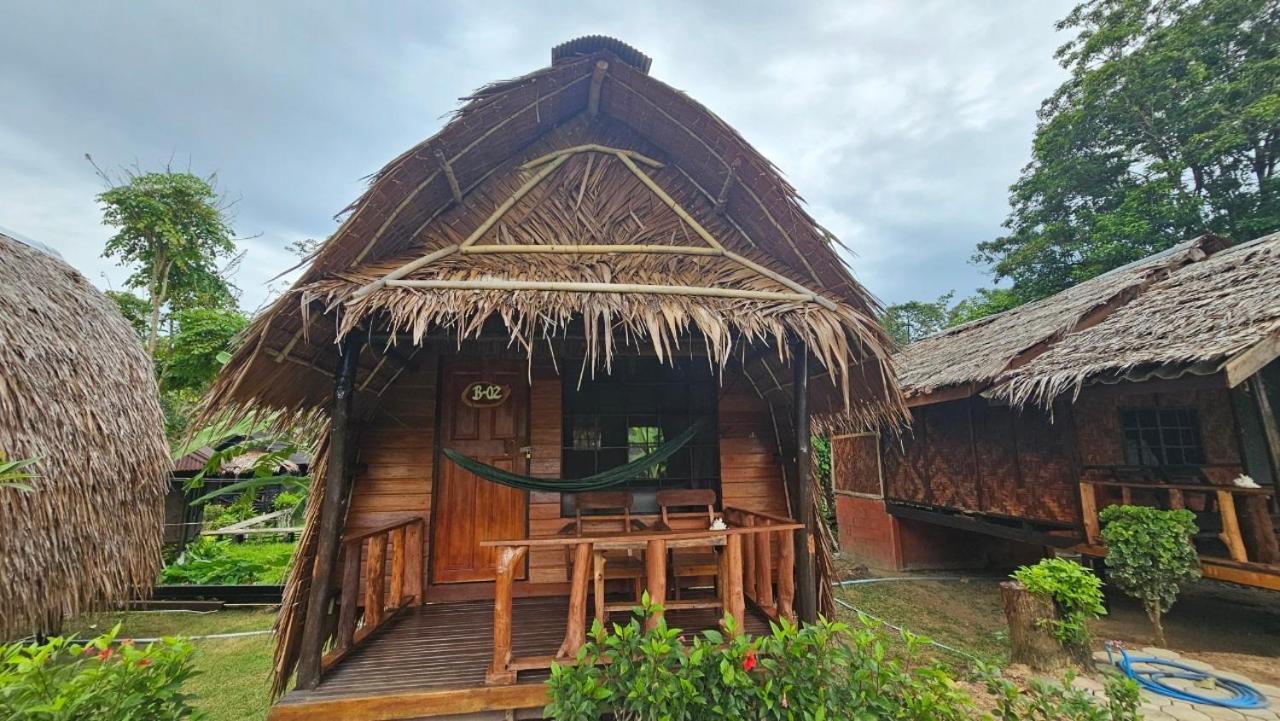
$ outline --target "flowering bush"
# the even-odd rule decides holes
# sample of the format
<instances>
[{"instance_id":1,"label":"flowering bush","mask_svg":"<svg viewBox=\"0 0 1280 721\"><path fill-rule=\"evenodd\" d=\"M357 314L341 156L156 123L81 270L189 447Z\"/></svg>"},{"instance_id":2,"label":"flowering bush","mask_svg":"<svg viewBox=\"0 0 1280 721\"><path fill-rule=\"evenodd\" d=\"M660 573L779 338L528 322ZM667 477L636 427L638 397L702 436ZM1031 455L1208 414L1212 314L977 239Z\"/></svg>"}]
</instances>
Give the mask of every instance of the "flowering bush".
<instances>
[{"instance_id":1,"label":"flowering bush","mask_svg":"<svg viewBox=\"0 0 1280 721\"><path fill-rule=\"evenodd\" d=\"M19 642L0 646L0 719L31 721L165 721L200 718L181 689L182 683L193 675L192 660L194 649L188 642L178 639L166 639L140 648L128 640L115 644L120 628L118 624L112 631L83 645L58 636L43 643Z\"/></svg>"},{"instance_id":2,"label":"flowering bush","mask_svg":"<svg viewBox=\"0 0 1280 721\"><path fill-rule=\"evenodd\" d=\"M661 621L653 631L644 632L638 618L624 626L614 625L611 633L596 623L574 666L553 666L546 715L558 721L594 721L611 716L619 721L730 719L786 720L924 718L945 721L974 718L972 701L937 665L912 666L923 638L906 633L907 654L892 658L878 629L867 619L856 631L840 623L825 621L800 627L782 620L767 635L755 638L709 630L688 639ZM638 614L644 619L656 610L645 601ZM732 618L726 617L725 623L732 631Z\"/></svg>"},{"instance_id":3,"label":"flowering bush","mask_svg":"<svg viewBox=\"0 0 1280 721\"><path fill-rule=\"evenodd\" d=\"M1072 688L1070 676L1060 685L1038 682L1025 692L989 670L982 670L989 692L995 697L996 715L983 713L942 667L921 661L919 653L929 640L904 631L905 653L890 653L887 637L876 622L861 616L857 627L829 621L800 626L783 621L773 625L770 634L754 638L710 630L689 639L660 621L652 631L642 631L642 621L655 611L646 598L635 619L606 631L597 621L574 666L553 665L545 716L558 721L682 721L723 719L771 721L875 720L942 721L983 718L1004 721L1135 721L1138 693L1135 683L1125 678L1108 683L1108 704L1097 706L1084 691ZM732 631L732 618L724 619Z\"/></svg>"}]
</instances>

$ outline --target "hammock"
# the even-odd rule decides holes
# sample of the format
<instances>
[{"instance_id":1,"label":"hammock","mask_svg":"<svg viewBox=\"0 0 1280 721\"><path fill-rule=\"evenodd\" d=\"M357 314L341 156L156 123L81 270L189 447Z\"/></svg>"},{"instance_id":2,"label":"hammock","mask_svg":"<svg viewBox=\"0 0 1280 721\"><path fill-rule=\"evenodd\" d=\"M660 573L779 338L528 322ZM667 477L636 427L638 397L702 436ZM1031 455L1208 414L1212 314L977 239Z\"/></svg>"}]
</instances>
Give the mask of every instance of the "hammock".
<instances>
[{"instance_id":1,"label":"hammock","mask_svg":"<svg viewBox=\"0 0 1280 721\"><path fill-rule=\"evenodd\" d=\"M442 449L443 454L462 468L486 480L522 490L577 493L602 489L621 484L637 477L654 466L669 459L680 449L691 441L705 423L704 419L696 422L682 433L645 455L626 464L587 477L576 479L551 479L537 478L516 474L481 462L448 448Z\"/></svg>"}]
</instances>

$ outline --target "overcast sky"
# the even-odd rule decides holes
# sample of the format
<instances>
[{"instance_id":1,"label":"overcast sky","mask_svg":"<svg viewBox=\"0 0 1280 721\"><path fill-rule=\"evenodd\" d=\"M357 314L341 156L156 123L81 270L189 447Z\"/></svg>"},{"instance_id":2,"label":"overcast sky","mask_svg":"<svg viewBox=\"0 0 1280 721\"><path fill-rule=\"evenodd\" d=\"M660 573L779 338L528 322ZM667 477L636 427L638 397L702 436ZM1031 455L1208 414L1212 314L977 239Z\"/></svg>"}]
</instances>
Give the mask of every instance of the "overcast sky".
<instances>
[{"instance_id":1,"label":"overcast sky","mask_svg":"<svg viewBox=\"0 0 1280 721\"><path fill-rule=\"evenodd\" d=\"M143 2L113 3L0 0L0 225L51 246L101 286L119 288L127 272L99 255L108 235L93 196L103 188L84 153L106 168L174 166L204 174L217 171L220 187L236 200L235 228L248 252L236 279L245 309L256 308L268 292L266 280L295 262L284 246L295 239L327 237L337 227L332 217L363 190L363 177L437 130L460 96L481 85L548 65L551 46L584 33L618 36L654 58L651 74L704 102L784 170L808 202L813 215L857 251L851 262L857 277L885 302L934 297L953 288L962 296L991 280L968 260L976 243L998 235L1007 209L1007 190L1028 158L1036 108L1064 77L1051 52L1066 39L1052 29L1071 2L955 2L617 2L533 3Z\"/></svg>"}]
</instances>

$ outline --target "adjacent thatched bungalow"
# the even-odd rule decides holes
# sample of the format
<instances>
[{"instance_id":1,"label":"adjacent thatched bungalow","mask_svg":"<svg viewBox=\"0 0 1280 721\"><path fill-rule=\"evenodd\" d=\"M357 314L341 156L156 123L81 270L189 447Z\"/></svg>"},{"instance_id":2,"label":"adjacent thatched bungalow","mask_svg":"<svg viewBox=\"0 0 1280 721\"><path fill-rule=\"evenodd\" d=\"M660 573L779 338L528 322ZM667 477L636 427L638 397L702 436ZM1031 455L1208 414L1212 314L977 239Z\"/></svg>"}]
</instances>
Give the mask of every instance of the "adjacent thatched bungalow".
<instances>
[{"instance_id":1,"label":"adjacent thatched bungalow","mask_svg":"<svg viewBox=\"0 0 1280 721\"><path fill-rule=\"evenodd\" d=\"M37 458L31 492L0 488L0 639L55 629L63 618L117 601L153 584L161 558L162 515L169 461L152 364L114 304L79 273L47 251L0 232L0 452L10 459Z\"/></svg>"},{"instance_id":2,"label":"adjacent thatched bungalow","mask_svg":"<svg viewBox=\"0 0 1280 721\"><path fill-rule=\"evenodd\" d=\"M583 638L589 604L598 617L625 611L644 587L688 630L714 623L726 612L757 632L769 616L815 617L820 607L823 542L816 540L808 456L811 411L830 425L900 421L905 417L871 299L775 167L711 111L649 75L650 58L614 39L588 36L554 48L550 67L478 90L440 132L386 165L290 292L256 320L213 390L211 408L280 413L280 419L321 416L331 424L307 527L278 628L276 691L296 673L297 688L273 707L272 718L413 718L469 713L504 719L543 706L545 671L553 660L571 661Z\"/></svg>"},{"instance_id":3,"label":"adjacent thatched bungalow","mask_svg":"<svg viewBox=\"0 0 1280 721\"><path fill-rule=\"evenodd\" d=\"M1096 510L1116 501L1193 509L1203 532L1198 540L1206 576L1280 589L1280 557L1273 523L1280 455L1276 410L1280 404L1280 234L1233 246L1214 236L1201 237L1023 307L948 330L908 346L894 357L912 414L911 432L901 437L847 436L837 439L835 460L844 547L880 564L898 567L981 563L986 555L1080 545L1088 553L1100 554ZM1242 474L1251 477L1258 489L1235 483ZM971 532L957 544L955 530Z\"/></svg>"}]
</instances>

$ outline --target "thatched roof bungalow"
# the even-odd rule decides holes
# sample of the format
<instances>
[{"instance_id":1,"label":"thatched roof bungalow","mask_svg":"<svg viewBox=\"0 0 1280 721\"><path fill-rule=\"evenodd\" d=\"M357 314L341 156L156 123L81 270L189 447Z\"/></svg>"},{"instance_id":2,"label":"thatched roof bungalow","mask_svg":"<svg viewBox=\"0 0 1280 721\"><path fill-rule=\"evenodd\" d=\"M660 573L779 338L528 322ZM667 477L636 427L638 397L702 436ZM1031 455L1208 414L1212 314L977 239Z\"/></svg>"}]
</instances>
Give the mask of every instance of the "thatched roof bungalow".
<instances>
[{"instance_id":1,"label":"thatched roof bungalow","mask_svg":"<svg viewBox=\"0 0 1280 721\"><path fill-rule=\"evenodd\" d=\"M37 458L31 492L0 488L0 638L56 629L63 618L120 600L153 583L161 560L162 505L170 465L152 364L117 307L83 276L51 253L0 233L0 452L10 459Z\"/></svg>"},{"instance_id":2,"label":"thatched roof bungalow","mask_svg":"<svg viewBox=\"0 0 1280 721\"><path fill-rule=\"evenodd\" d=\"M570 660L582 638L589 596L599 617L628 608L638 588L664 599L686 629L702 628L727 611L758 632L768 616L815 617L822 603L822 543L816 540L807 446L815 415L828 425L900 422L905 416L872 300L838 256L834 238L812 219L776 168L707 107L649 75L649 58L614 39L588 36L554 48L550 67L476 91L442 130L383 167L291 291L254 322L212 393L211 409L280 413L283 419L320 416L329 422L322 500L315 499L281 617L275 687L281 691L296 669L298 687L273 708L272 718L322 718L359 709L391 719L484 711L498 716L543 705L541 676L552 659ZM710 514L727 519L727 530L712 529Z\"/></svg>"},{"instance_id":3,"label":"thatched roof bungalow","mask_svg":"<svg viewBox=\"0 0 1280 721\"><path fill-rule=\"evenodd\" d=\"M1268 587L1280 587L1280 559L1273 523L1280 457L1276 410L1280 405L1280 233L1236 245L1207 234L1034 303L939 333L909 346L895 356L913 417L911 432L901 440L878 442L873 436L851 436L838 444L846 514L889 528L901 541L889 548L851 523L846 546L864 549L889 565L981 561L980 554L937 557L939 527L962 529L1035 546L1075 546L1099 554L1096 510L1113 501L1196 509L1205 536L1199 541L1207 575ZM1243 474L1261 487L1244 488L1234 482Z\"/></svg>"}]
</instances>

